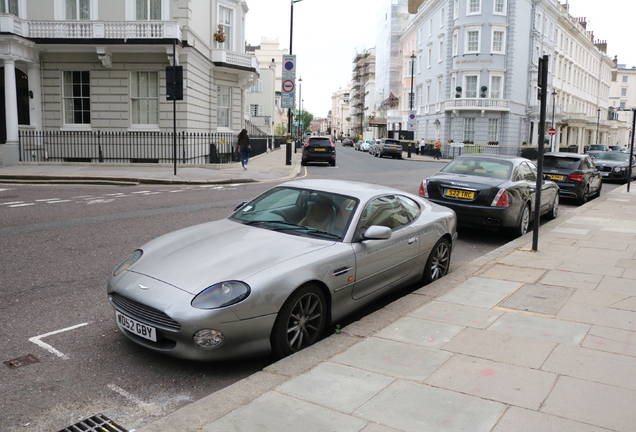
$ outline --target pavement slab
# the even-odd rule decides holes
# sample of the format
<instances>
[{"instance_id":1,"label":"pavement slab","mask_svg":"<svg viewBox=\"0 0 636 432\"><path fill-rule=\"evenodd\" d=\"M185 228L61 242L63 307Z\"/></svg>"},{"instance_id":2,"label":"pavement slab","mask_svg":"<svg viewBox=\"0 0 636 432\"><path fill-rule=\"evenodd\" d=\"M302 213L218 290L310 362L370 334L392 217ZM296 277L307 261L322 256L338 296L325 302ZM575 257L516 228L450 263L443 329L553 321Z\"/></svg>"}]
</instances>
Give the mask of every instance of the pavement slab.
<instances>
[{"instance_id":1,"label":"pavement slab","mask_svg":"<svg viewBox=\"0 0 636 432\"><path fill-rule=\"evenodd\" d=\"M444 345L442 349L448 351L499 362L530 368L539 369L557 344L525 337L471 328L467 328Z\"/></svg>"},{"instance_id":2,"label":"pavement slab","mask_svg":"<svg viewBox=\"0 0 636 432\"><path fill-rule=\"evenodd\" d=\"M586 348L590 348L625 355L636 356L636 331L632 330L626 330L600 326L593 326L584 340L581 346Z\"/></svg>"},{"instance_id":3,"label":"pavement slab","mask_svg":"<svg viewBox=\"0 0 636 432\"><path fill-rule=\"evenodd\" d=\"M447 360L451 357L451 353L446 352L421 346L371 337L350 348L345 352L330 359L335 362L394 377L421 382Z\"/></svg>"},{"instance_id":4,"label":"pavement slab","mask_svg":"<svg viewBox=\"0 0 636 432\"><path fill-rule=\"evenodd\" d=\"M627 330L636 331L636 312L628 311L617 309L601 307L586 304L574 303L570 302L563 307L557 315L556 319L571 321L576 321L580 323L586 323Z\"/></svg>"},{"instance_id":5,"label":"pavement slab","mask_svg":"<svg viewBox=\"0 0 636 432\"><path fill-rule=\"evenodd\" d=\"M489 328L490 330L510 334L528 337L550 342L574 345L578 345L586 335L589 329L589 325L574 322L563 321L556 319L517 313L505 313Z\"/></svg>"},{"instance_id":6,"label":"pavement slab","mask_svg":"<svg viewBox=\"0 0 636 432\"><path fill-rule=\"evenodd\" d=\"M542 284L580 289L594 290L602 280L603 276L601 275L593 275L584 273L568 272L561 270L552 270L545 273L545 274L540 281Z\"/></svg>"},{"instance_id":7,"label":"pavement slab","mask_svg":"<svg viewBox=\"0 0 636 432\"><path fill-rule=\"evenodd\" d=\"M617 431L633 431L636 424L636 391L569 377L560 377L555 386L540 410L545 413L574 420Z\"/></svg>"},{"instance_id":8,"label":"pavement slab","mask_svg":"<svg viewBox=\"0 0 636 432\"><path fill-rule=\"evenodd\" d=\"M503 281L478 277L473 277L446 294L436 299L439 301L464 305L488 308L494 307L520 287L522 283Z\"/></svg>"},{"instance_id":9,"label":"pavement slab","mask_svg":"<svg viewBox=\"0 0 636 432\"><path fill-rule=\"evenodd\" d=\"M601 428L586 424L551 415L544 414L539 412L516 407L509 407L492 432L595 432L607 432L607 429Z\"/></svg>"},{"instance_id":10,"label":"pavement slab","mask_svg":"<svg viewBox=\"0 0 636 432\"><path fill-rule=\"evenodd\" d=\"M376 334L376 337L415 344L425 346L431 348L439 348L463 330L465 327L421 319L407 316L395 322Z\"/></svg>"},{"instance_id":11,"label":"pavement slab","mask_svg":"<svg viewBox=\"0 0 636 432\"><path fill-rule=\"evenodd\" d=\"M406 432L438 431L453 432L457 431L474 432L489 432L505 409L505 405L471 396L429 386L400 380L394 383L356 411L354 415Z\"/></svg>"},{"instance_id":12,"label":"pavement slab","mask_svg":"<svg viewBox=\"0 0 636 432\"><path fill-rule=\"evenodd\" d=\"M501 307L523 311L538 313L546 315L555 315L558 311L567 301L573 293L572 289L548 286L541 284L525 284L503 302L500 305Z\"/></svg>"},{"instance_id":13,"label":"pavement slab","mask_svg":"<svg viewBox=\"0 0 636 432\"><path fill-rule=\"evenodd\" d=\"M310 371L287 382L276 389L279 392L309 402L335 410L347 413L351 413L357 408L394 381L394 378L331 362L325 362Z\"/></svg>"},{"instance_id":14,"label":"pavement slab","mask_svg":"<svg viewBox=\"0 0 636 432\"><path fill-rule=\"evenodd\" d=\"M232 412L213 423L204 427L202 430L212 432L298 432L301 424L303 432L322 432L326 431L357 432L365 426L367 422L361 419L274 392L268 392L251 403Z\"/></svg>"},{"instance_id":15,"label":"pavement slab","mask_svg":"<svg viewBox=\"0 0 636 432\"><path fill-rule=\"evenodd\" d=\"M616 386L629 389L636 390L636 358L629 356L564 345L558 345L550 355L541 369L542 370L558 374Z\"/></svg>"},{"instance_id":16,"label":"pavement slab","mask_svg":"<svg viewBox=\"0 0 636 432\"><path fill-rule=\"evenodd\" d=\"M495 311L488 308L481 308L437 301L434 301L411 313L412 316L423 318L435 321L444 322L464 326L479 328L485 328L489 326L499 318L504 313L501 311Z\"/></svg>"},{"instance_id":17,"label":"pavement slab","mask_svg":"<svg viewBox=\"0 0 636 432\"><path fill-rule=\"evenodd\" d=\"M512 266L508 266L500 264L497 264L492 267L485 270L480 276L485 278L511 281L525 283L535 283L539 281L542 276L546 273L544 270L539 270L528 268L524 268Z\"/></svg>"},{"instance_id":18,"label":"pavement slab","mask_svg":"<svg viewBox=\"0 0 636 432\"><path fill-rule=\"evenodd\" d=\"M426 379L425 383L433 386L505 403L530 409L538 409L551 390L557 378L556 374L528 368L457 354Z\"/></svg>"}]
</instances>

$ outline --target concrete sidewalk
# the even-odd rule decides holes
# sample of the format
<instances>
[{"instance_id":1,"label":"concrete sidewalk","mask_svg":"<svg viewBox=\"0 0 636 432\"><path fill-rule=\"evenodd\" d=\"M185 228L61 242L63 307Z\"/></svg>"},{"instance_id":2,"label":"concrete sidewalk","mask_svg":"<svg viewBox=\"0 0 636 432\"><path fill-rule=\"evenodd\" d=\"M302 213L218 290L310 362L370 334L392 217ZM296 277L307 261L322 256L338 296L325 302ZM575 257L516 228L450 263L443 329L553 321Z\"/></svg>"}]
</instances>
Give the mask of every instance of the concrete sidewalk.
<instances>
[{"instance_id":1,"label":"concrete sidewalk","mask_svg":"<svg viewBox=\"0 0 636 432\"><path fill-rule=\"evenodd\" d=\"M622 187L541 227L538 251L531 251L532 232L412 293L305 350L284 359L243 380L138 430L144 432L187 431L341 431L499 431L636 431L636 193Z\"/></svg>"}]
</instances>

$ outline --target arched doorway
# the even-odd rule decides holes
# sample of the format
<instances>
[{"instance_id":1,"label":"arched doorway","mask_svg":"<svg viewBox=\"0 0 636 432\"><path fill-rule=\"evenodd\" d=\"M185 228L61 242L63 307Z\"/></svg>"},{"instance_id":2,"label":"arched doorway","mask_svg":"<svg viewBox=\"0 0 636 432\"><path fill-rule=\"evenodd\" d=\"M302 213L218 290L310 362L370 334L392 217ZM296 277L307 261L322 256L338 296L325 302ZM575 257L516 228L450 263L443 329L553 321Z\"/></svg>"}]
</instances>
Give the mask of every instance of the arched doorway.
<instances>
[{"instance_id":1,"label":"arched doorway","mask_svg":"<svg viewBox=\"0 0 636 432\"><path fill-rule=\"evenodd\" d=\"M18 120L18 125L30 125L29 104L29 87L27 74L16 68L15 71L17 98ZM6 131L6 118L5 99L4 76L5 71L4 67L0 67L0 81L3 85L0 88L0 144L6 143L7 136Z\"/></svg>"}]
</instances>

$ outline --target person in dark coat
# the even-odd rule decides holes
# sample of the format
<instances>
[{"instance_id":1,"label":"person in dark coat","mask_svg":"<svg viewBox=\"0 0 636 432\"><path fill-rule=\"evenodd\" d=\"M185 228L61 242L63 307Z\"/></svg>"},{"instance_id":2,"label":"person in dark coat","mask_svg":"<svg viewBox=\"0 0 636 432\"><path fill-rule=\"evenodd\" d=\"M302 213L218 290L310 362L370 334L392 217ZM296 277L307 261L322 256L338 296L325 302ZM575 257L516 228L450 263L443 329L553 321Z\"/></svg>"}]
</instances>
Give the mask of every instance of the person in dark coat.
<instances>
[{"instance_id":1,"label":"person in dark coat","mask_svg":"<svg viewBox=\"0 0 636 432\"><path fill-rule=\"evenodd\" d=\"M247 130L243 129L238 136L238 149L241 163L244 170L247 170L247 165L248 165L251 148L250 139Z\"/></svg>"}]
</instances>

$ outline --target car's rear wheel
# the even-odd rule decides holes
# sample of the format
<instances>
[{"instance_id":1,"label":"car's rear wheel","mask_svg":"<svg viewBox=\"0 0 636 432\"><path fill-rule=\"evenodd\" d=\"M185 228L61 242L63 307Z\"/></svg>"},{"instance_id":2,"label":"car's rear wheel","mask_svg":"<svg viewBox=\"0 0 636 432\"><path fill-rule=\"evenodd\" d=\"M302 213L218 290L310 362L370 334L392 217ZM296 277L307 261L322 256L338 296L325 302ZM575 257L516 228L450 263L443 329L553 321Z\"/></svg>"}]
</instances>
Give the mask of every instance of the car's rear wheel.
<instances>
[{"instance_id":1,"label":"car's rear wheel","mask_svg":"<svg viewBox=\"0 0 636 432\"><path fill-rule=\"evenodd\" d=\"M428 258L424 269L423 278L425 283L430 283L442 277L448 273L451 259L451 249L450 242L445 238L440 238L431 251Z\"/></svg>"},{"instance_id":2,"label":"car's rear wheel","mask_svg":"<svg viewBox=\"0 0 636 432\"><path fill-rule=\"evenodd\" d=\"M517 226L513 231L513 235L516 237L520 237L524 235L528 232L530 221L530 206L527 204L525 204L522 209L519 220Z\"/></svg>"},{"instance_id":3,"label":"car's rear wheel","mask_svg":"<svg viewBox=\"0 0 636 432\"><path fill-rule=\"evenodd\" d=\"M321 290L314 285L307 285L294 292L283 305L277 316L272 332L271 339L273 354L280 358L287 356L303 349L315 343L321 335L325 327L327 315L325 297Z\"/></svg>"},{"instance_id":4,"label":"car's rear wheel","mask_svg":"<svg viewBox=\"0 0 636 432\"><path fill-rule=\"evenodd\" d=\"M589 196L589 185L586 185L582 193L580 198L578 199L577 203L580 205L587 203Z\"/></svg>"},{"instance_id":5,"label":"car's rear wheel","mask_svg":"<svg viewBox=\"0 0 636 432\"><path fill-rule=\"evenodd\" d=\"M597 198L600 197L602 188L602 182L601 182L594 195L593 194L593 198Z\"/></svg>"},{"instance_id":6,"label":"car's rear wheel","mask_svg":"<svg viewBox=\"0 0 636 432\"><path fill-rule=\"evenodd\" d=\"M553 220L557 218L558 217L560 200L559 201L559 196L558 191L555 196L555 198L547 215L547 219Z\"/></svg>"}]
</instances>

